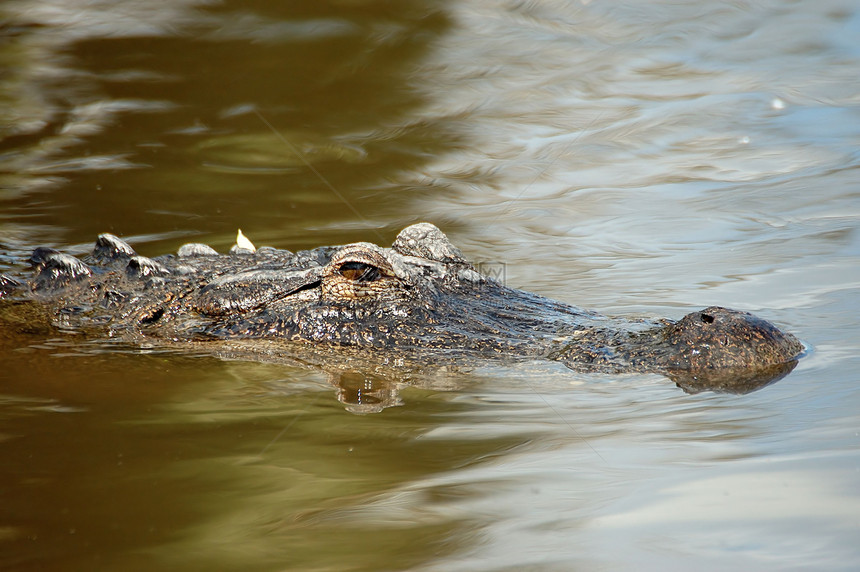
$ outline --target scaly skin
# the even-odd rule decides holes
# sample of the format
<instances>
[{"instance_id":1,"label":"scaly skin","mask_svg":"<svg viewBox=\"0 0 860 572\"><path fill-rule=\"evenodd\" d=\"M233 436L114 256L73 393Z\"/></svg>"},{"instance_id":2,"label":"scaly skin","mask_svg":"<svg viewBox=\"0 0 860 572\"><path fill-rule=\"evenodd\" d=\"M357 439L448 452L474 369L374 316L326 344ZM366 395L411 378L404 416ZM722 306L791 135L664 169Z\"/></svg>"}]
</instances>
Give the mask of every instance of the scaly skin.
<instances>
[{"instance_id":1,"label":"scaly skin","mask_svg":"<svg viewBox=\"0 0 860 572\"><path fill-rule=\"evenodd\" d=\"M419 356L508 356L559 360L574 370L609 372L654 372L664 374L689 390L712 389L744 392L787 374L804 348L795 337L748 313L716 307L692 313L677 321L610 318L508 287L479 273L437 227L423 222L403 229L390 249L364 243L299 252L265 249L220 255L206 245L185 245L177 254L151 259L138 256L130 246L112 235L101 235L92 254L81 260L49 249L37 248L30 260L36 270L33 278L0 277L0 299L36 301L47 309L56 327L108 332L112 336L184 341L255 339L282 339L297 343L354 346L394 355Z\"/></svg>"}]
</instances>

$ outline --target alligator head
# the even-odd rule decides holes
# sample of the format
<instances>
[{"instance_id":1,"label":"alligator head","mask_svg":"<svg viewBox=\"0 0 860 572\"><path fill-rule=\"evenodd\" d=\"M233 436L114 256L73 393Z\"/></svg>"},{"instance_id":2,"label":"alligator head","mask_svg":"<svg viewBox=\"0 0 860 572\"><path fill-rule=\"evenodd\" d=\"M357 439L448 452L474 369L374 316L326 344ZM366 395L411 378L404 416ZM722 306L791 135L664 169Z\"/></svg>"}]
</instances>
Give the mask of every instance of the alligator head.
<instances>
[{"instance_id":1,"label":"alligator head","mask_svg":"<svg viewBox=\"0 0 860 572\"><path fill-rule=\"evenodd\" d=\"M478 272L437 227L424 222L405 228L390 249L359 242L336 249L318 268L295 271L281 279L289 292L241 316L230 312L205 330L206 335L218 338L252 337L284 337L295 341L368 347L432 358L434 354L503 355L558 359L574 369L601 371L651 371L664 373L690 392L703 388L748 391L785 375L793 368L803 347L795 338L753 314L717 307L694 312L675 322L609 318L508 287ZM223 308L235 308L234 300L255 297L242 292L254 282L240 273L206 288L207 306L211 307L211 297L219 298Z\"/></svg>"}]
</instances>

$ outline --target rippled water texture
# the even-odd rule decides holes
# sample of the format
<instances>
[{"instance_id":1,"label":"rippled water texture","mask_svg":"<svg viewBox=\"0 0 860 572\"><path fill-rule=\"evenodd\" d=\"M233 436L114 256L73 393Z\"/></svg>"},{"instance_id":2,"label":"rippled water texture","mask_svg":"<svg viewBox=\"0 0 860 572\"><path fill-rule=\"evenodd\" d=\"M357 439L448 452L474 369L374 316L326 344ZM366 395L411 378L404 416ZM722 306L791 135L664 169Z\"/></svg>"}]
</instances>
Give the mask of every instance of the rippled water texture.
<instances>
[{"instance_id":1,"label":"rippled water texture","mask_svg":"<svg viewBox=\"0 0 860 572\"><path fill-rule=\"evenodd\" d=\"M860 9L854 1L673 2L297 1L286 2L9 0L0 6L0 271L19 266L37 244L83 253L101 231L124 235L144 255L162 254L192 240L227 250L239 226L255 243L293 249L363 240L389 245L399 228L424 219L436 223L470 257L517 287L611 314L677 317L712 303L752 311L801 336L811 351L788 378L751 394L684 393L660 375L582 375L550 363L492 364L435 371L420 380L402 379L387 408L375 414L351 405L374 377L348 360L330 368L140 347L33 327L0 331L0 568L14 570L725 570L860 569L860 416L858 306L860 279Z\"/></svg>"}]
</instances>

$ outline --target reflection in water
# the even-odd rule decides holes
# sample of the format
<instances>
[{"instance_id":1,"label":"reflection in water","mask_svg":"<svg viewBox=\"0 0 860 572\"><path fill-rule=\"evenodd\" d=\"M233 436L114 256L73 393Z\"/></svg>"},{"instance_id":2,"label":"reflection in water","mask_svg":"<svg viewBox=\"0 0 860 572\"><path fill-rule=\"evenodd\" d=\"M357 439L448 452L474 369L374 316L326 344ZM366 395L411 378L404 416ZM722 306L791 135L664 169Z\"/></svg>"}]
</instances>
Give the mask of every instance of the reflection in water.
<instances>
[{"instance_id":1,"label":"reflection in water","mask_svg":"<svg viewBox=\"0 0 860 572\"><path fill-rule=\"evenodd\" d=\"M324 372L329 383L335 387L337 399L352 413L377 413L386 408L405 405L401 392L415 387L439 391L458 391L467 387L470 376L481 369L499 367L520 368L520 375L528 376L528 370L535 370L535 378L544 375L537 361L527 357L503 356L493 359L486 356L447 356L434 352L417 352L412 356L344 347L307 346L275 342L267 344L265 340L253 340L246 343L241 341L227 342L214 348L215 342L198 347L201 352L214 352L222 358L288 364L292 366L307 367ZM708 391L741 395L753 392L775 383L791 373L798 364L797 359L787 362L760 367L715 369L695 372L671 369L662 373L686 393L695 394ZM567 365L577 371L589 370Z\"/></svg>"},{"instance_id":2,"label":"reflection in water","mask_svg":"<svg viewBox=\"0 0 860 572\"><path fill-rule=\"evenodd\" d=\"M0 266L39 244L88 244L99 231L138 237L151 255L172 251L191 234L225 251L239 226L260 242L293 249L365 239L369 228L387 233L422 218L444 226L471 257L503 265L510 285L612 314L683 315L692 303L715 303L757 311L809 339L816 349L789 378L762 393L685 395L656 375L598 376L573 373L559 364L499 364L440 372L438 390L361 367L339 371L198 357L50 333L35 324L27 334L0 330L0 567L9 569L476 570L856 568L858 351L856 296L859 269L857 76L860 17L854 0L783 2L440 2L351 0L274 2L11 0L0 8ZM321 154L320 172L350 203L339 202L313 172L290 164L254 111ZM349 415L331 397L331 381L358 411L400 402L376 415ZM225 142L214 161L206 156L206 141Z\"/></svg>"},{"instance_id":3,"label":"reflection in water","mask_svg":"<svg viewBox=\"0 0 860 572\"><path fill-rule=\"evenodd\" d=\"M329 382L337 388L337 398L351 413L380 413L384 408L404 405L401 390L408 387L423 387L438 391L448 391L463 388L457 379L476 368L463 365L446 367L428 374L427 367L417 372L411 372L407 369L384 376L361 369L355 370L345 368L357 366L348 362L346 366L336 370L329 367ZM734 394L746 394L763 388L785 378L797 365L797 361L756 368L693 373L686 371L669 371L665 375L686 393L694 394L706 391Z\"/></svg>"},{"instance_id":4,"label":"reflection in water","mask_svg":"<svg viewBox=\"0 0 860 572\"><path fill-rule=\"evenodd\" d=\"M695 375L688 371L669 371L666 375L687 393L698 393L702 391L715 391L727 393L744 394L755 391L782 379L790 373L797 365L797 361L793 360L787 363L771 364L762 368L736 369L709 372L705 375Z\"/></svg>"},{"instance_id":5,"label":"reflection in water","mask_svg":"<svg viewBox=\"0 0 860 572\"><path fill-rule=\"evenodd\" d=\"M397 383L386 379L366 374L360 371L351 371L337 374L330 380L338 388L337 399L346 406L348 410L355 413L377 413L388 407L402 405L398 390Z\"/></svg>"}]
</instances>

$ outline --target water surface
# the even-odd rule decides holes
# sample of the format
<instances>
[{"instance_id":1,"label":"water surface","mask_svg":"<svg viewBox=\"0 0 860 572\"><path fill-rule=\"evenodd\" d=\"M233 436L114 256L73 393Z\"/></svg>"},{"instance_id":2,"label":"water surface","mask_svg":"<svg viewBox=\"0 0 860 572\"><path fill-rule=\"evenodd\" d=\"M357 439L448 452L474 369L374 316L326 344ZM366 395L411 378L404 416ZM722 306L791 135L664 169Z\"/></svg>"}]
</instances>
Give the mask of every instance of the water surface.
<instances>
[{"instance_id":1,"label":"water surface","mask_svg":"<svg viewBox=\"0 0 860 572\"><path fill-rule=\"evenodd\" d=\"M373 381L373 372L347 363L338 370L125 344L36 329L0 332L0 567L18 570L401 570L856 569L860 564L860 462L857 295L860 284L860 81L860 12L851 1L745 2L372 2L39 2L12 0L0 10L0 270L18 265L35 244L84 253L100 231L124 235L144 255L159 255L194 240L227 250L239 226L255 243L293 249L365 240L387 245L405 225L427 219L441 227L464 252L514 286L611 314L677 317L712 303L753 311L803 338L811 350L789 377L750 395L686 394L660 375L586 376L549 363L479 363L402 380L389 406L371 415L344 403Z\"/></svg>"}]
</instances>

